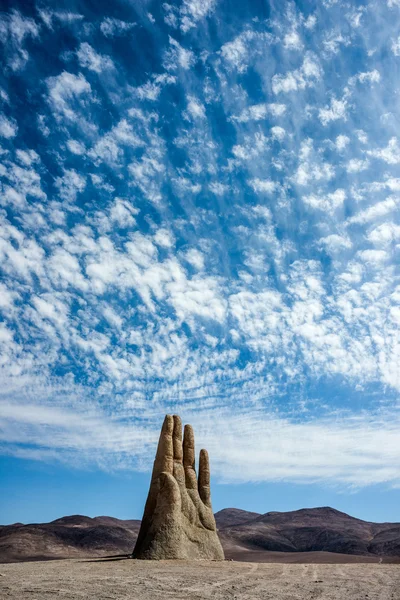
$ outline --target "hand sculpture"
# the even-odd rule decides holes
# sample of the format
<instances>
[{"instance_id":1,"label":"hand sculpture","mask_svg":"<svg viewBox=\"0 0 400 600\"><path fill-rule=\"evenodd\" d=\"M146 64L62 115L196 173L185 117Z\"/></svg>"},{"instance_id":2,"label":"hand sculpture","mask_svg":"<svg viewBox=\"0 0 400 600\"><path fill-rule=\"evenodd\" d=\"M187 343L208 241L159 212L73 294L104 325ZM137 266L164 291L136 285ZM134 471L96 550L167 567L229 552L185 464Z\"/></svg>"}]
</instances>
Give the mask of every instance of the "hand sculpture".
<instances>
[{"instance_id":1,"label":"hand sculpture","mask_svg":"<svg viewBox=\"0 0 400 600\"><path fill-rule=\"evenodd\" d=\"M140 530L133 553L133 558L146 559L205 559L224 560L224 553L217 534L215 521L211 505L210 492L210 474L207 450L200 450L199 475L197 480L195 469L195 453L193 428L189 425L185 425L183 445L182 444L182 426L180 417L167 415L162 427L148 495Z\"/></svg>"}]
</instances>

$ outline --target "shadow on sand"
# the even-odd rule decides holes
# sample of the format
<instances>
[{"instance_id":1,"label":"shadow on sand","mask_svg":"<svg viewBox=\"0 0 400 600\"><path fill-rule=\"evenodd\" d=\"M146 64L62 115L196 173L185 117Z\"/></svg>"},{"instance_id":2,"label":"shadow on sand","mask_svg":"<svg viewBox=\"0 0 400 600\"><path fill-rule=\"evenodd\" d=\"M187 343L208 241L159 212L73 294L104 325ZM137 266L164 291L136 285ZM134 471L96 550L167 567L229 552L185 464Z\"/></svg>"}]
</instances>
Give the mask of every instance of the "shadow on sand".
<instances>
[{"instance_id":1,"label":"shadow on sand","mask_svg":"<svg viewBox=\"0 0 400 600\"><path fill-rule=\"evenodd\" d=\"M132 555L130 554L122 554L120 555L112 555L90 559L84 560L79 561L79 562L88 563L96 563L118 561L123 560L132 559Z\"/></svg>"}]
</instances>

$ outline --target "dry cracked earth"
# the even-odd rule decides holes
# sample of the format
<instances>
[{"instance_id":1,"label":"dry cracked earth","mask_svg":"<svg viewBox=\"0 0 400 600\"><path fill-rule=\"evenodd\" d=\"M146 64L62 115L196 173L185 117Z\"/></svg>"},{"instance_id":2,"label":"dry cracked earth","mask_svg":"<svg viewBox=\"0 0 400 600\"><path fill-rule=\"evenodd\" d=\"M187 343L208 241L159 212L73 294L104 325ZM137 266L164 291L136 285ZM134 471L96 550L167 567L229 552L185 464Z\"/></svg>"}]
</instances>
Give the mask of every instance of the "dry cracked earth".
<instances>
[{"instance_id":1,"label":"dry cracked earth","mask_svg":"<svg viewBox=\"0 0 400 600\"><path fill-rule=\"evenodd\" d=\"M171 598L178 599L236 599L313 600L319 598L326 600L400 600L400 565L376 564L288 564L229 562L146 561L130 560L74 560L5 564L0 566L0 596L2 600L41 600L45 599L74 600L151 600Z\"/></svg>"}]
</instances>

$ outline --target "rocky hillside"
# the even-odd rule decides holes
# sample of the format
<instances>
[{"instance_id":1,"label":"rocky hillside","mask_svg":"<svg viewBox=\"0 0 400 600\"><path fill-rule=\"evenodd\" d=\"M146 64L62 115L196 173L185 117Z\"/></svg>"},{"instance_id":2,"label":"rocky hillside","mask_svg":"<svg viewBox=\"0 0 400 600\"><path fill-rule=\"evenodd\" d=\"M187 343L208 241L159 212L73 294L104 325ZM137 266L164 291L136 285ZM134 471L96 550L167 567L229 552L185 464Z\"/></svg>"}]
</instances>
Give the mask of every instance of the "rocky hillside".
<instances>
[{"instance_id":1,"label":"rocky hillside","mask_svg":"<svg viewBox=\"0 0 400 600\"><path fill-rule=\"evenodd\" d=\"M12 525L0 527L0 562L8 562L62 558L92 557L127 553L131 552L139 530L140 520L121 520L111 517L103 516L92 518L79 515L74 515L61 518L49 523L24 525L19 523Z\"/></svg>"},{"instance_id":2,"label":"rocky hillside","mask_svg":"<svg viewBox=\"0 0 400 600\"><path fill-rule=\"evenodd\" d=\"M400 556L400 523L383 523L379 524L360 520L328 507L304 509L291 512L271 512L246 518L244 512L241 523L235 509L228 509L216 514L220 537L227 554L237 555L246 551L311 552L320 551L353 555L370 556ZM229 524L229 516L233 517Z\"/></svg>"},{"instance_id":3,"label":"rocky hillside","mask_svg":"<svg viewBox=\"0 0 400 600\"><path fill-rule=\"evenodd\" d=\"M238 560L276 561L281 560L284 552L288 561L298 553L312 553L314 563L317 552L324 557L346 555L368 559L383 557L389 558L400 557L400 523L373 523L360 520L328 507L285 512L270 512L263 515L232 508L221 510L215 516L226 557ZM140 525L139 520L122 520L105 516L92 518L77 515L60 518L49 523L24 525L20 523L0 527L0 562L8 562L60 558L95 557L128 554L132 551Z\"/></svg>"}]
</instances>

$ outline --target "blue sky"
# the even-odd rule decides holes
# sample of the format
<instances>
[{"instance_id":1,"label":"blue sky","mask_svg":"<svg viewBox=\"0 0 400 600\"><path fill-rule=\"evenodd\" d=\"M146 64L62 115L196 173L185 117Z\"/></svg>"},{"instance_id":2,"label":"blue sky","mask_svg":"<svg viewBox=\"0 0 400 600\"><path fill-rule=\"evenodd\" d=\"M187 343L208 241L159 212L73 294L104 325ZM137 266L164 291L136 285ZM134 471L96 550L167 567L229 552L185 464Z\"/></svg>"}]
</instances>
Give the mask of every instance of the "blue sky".
<instances>
[{"instance_id":1,"label":"blue sky","mask_svg":"<svg viewBox=\"0 0 400 600\"><path fill-rule=\"evenodd\" d=\"M155 1L77 2L17 2L1 3L0 46L4 68L0 77L0 343L1 347L0 438L2 476L8 492L1 502L1 522L43 520L74 512L140 518L159 428L165 413L173 411L195 427L198 447L206 446L211 454L215 509L233 505L262 512L328 503L368 519L399 520L400 480L400 277L400 140L399 109L400 0L289 2L190 0L163 4ZM30 494L29 506L15 499Z\"/></svg>"}]
</instances>

